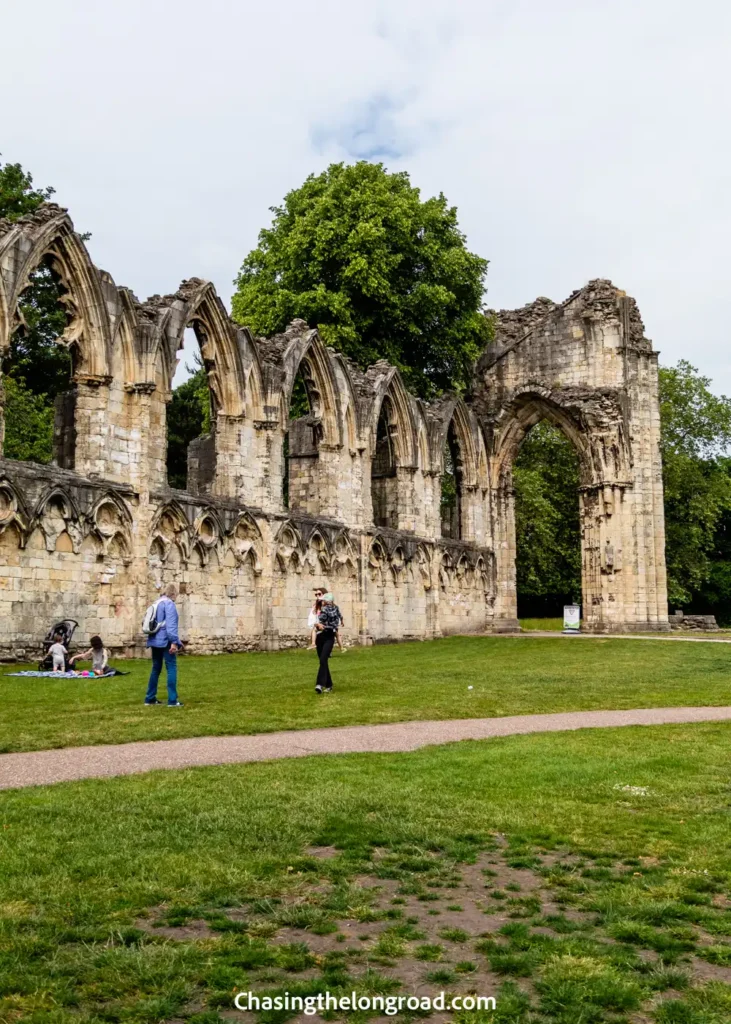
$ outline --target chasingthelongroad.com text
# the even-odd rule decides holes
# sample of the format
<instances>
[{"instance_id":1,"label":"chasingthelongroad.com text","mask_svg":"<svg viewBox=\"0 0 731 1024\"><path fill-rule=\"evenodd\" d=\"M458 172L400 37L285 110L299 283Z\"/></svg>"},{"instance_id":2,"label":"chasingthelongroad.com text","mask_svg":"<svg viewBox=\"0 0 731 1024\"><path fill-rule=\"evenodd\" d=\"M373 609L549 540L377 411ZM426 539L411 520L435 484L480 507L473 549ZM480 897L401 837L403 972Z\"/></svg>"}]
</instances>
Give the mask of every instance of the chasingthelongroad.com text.
<instances>
[{"instance_id":1,"label":"chasingthelongroad.com text","mask_svg":"<svg viewBox=\"0 0 731 1024\"><path fill-rule=\"evenodd\" d=\"M347 995L331 993L327 991L313 995L303 996L287 993L279 995L258 995L250 991L238 992L234 1000L235 1007L243 1012L252 1011L256 1012L277 1010L294 1011L310 1016L329 1011L377 1011L389 1016L404 1012L425 1011L493 1010L497 1007L495 997L489 996L448 994L442 991L433 996L421 995L366 995L353 992Z\"/></svg>"}]
</instances>

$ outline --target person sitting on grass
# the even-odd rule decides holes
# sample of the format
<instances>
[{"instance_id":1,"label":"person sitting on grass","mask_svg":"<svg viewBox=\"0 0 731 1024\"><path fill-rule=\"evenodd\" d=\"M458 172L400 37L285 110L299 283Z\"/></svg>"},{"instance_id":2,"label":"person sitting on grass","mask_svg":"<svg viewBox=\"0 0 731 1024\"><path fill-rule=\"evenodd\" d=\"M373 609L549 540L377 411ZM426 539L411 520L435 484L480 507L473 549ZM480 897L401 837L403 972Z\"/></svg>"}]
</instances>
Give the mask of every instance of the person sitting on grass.
<instances>
[{"instance_id":1,"label":"person sitting on grass","mask_svg":"<svg viewBox=\"0 0 731 1024\"><path fill-rule=\"evenodd\" d=\"M91 659L92 663L92 675L97 676L102 676L107 673L109 653L105 647L100 636L96 635L91 637L89 649L74 656L71 660L71 665L74 666L77 660L86 660Z\"/></svg>"}]
</instances>

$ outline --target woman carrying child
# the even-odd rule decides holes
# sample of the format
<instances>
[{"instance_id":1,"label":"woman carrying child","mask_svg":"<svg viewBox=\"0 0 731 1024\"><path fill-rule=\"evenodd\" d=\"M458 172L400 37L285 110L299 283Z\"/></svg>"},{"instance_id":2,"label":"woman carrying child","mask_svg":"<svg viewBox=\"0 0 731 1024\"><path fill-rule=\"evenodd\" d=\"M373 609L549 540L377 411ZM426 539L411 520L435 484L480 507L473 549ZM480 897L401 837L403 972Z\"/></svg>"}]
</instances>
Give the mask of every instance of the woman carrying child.
<instances>
[{"instance_id":1,"label":"woman carrying child","mask_svg":"<svg viewBox=\"0 0 731 1024\"><path fill-rule=\"evenodd\" d=\"M325 595L325 589L321 587L314 590L314 595L315 599L308 615L308 627L311 631L311 639L310 650L316 649L317 645L318 624L323 605L323 599ZM345 653L345 649L338 629L335 635L335 640L341 653ZM341 615L341 624L344 625L344 621Z\"/></svg>"},{"instance_id":2,"label":"woman carrying child","mask_svg":"<svg viewBox=\"0 0 731 1024\"><path fill-rule=\"evenodd\" d=\"M314 602L308 615L308 627L311 631L311 640L310 649L315 649L316 645L317 627L320 612L322 608L322 599L325 592L323 588L317 587L314 591Z\"/></svg>"}]
</instances>

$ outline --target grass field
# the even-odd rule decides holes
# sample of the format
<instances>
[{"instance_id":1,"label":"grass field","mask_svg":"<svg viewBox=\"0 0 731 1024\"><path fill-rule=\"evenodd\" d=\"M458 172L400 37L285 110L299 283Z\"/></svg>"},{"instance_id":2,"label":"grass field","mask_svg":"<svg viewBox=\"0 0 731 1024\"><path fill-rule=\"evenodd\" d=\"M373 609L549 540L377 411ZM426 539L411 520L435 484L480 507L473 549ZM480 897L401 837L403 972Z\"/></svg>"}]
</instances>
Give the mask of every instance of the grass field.
<instances>
[{"instance_id":1,"label":"grass field","mask_svg":"<svg viewBox=\"0 0 731 1024\"><path fill-rule=\"evenodd\" d=\"M521 628L526 631L557 631L559 632L563 630L563 618L524 618L519 620Z\"/></svg>"},{"instance_id":2,"label":"grass field","mask_svg":"<svg viewBox=\"0 0 731 1024\"><path fill-rule=\"evenodd\" d=\"M0 677L0 751L34 750L52 747L203 735L239 734L336 725L598 709L664 706L721 705L731 702L731 646L650 641L533 639L527 638L457 637L438 641L352 649L332 659L335 693L316 698L313 691L317 664L312 651L181 658L179 668L182 709L143 706L149 661L122 663L132 674L103 681Z\"/></svg>"},{"instance_id":3,"label":"grass field","mask_svg":"<svg viewBox=\"0 0 731 1024\"><path fill-rule=\"evenodd\" d=\"M355 755L168 773L0 793L0 1020L33 1024L158 1023L214 1024L232 1013L234 992L342 993L473 992L497 997L496 1012L457 1014L457 1024L727 1024L731 1017L731 859L728 826L730 724L596 731L459 744L402 755ZM282 1022L286 1013L262 1012L261 1024Z\"/></svg>"}]
</instances>

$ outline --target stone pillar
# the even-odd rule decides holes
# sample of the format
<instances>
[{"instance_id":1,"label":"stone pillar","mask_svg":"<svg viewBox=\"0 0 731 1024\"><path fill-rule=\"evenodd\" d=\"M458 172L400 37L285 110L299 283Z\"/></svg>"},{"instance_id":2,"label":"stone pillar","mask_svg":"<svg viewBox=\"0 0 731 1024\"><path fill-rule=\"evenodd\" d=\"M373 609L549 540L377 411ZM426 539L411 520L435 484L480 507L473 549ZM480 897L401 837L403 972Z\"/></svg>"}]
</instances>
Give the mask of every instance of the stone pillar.
<instances>
[{"instance_id":1,"label":"stone pillar","mask_svg":"<svg viewBox=\"0 0 731 1024\"><path fill-rule=\"evenodd\" d=\"M312 509L312 514L344 521L348 518L347 514L353 503L347 500L352 490L352 459L342 445L331 445L321 441L318 446L317 489L317 497Z\"/></svg>"},{"instance_id":2,"label":"stone pillar","mask_svg":"<svg viewBox=\"0 0 731 1024\"><path fill-rule=\"evenodd\" d=\"M53 460L55 464L64 469L73 470L75 466L76 446L76 388L73 388L56 396L54 402L53 449Z\"/></svg>"},{"instance_id":3,"label":"stone pillar","mask_svg":"<svg viewBox=\"0 0 731 1024\"><path fill-rule=\"evenodd\" d=\"M243 503L253 505L265 511L281 511L283 504L282 484L284 471L283 446L283 436L277 419L254 421L255 430L253 450L248 453L248 460L256 468L244 493L239 496Z\"/></svg>"},{"instance_id":4,"label":"stone pillar","mask_svg":"<svg viewBox=\"0 0 731 1024\"><path fill-rule=\"evenodd\" d=\"M193 439L189 444L187 454L186 490L191 494L202 495L211 494L219 482L217 478L217 464L216 435L208 432Z\"/></svg>"},{"instance_id":5,"label":"stone pillar","mask_svg":"<svg viewBox=\"0 0 731 1024\"><path fill-rule=\"evenodd\" d=\"M468 542L485 545L480 489L477 485L469 486L463 484L461 496L461 539Z\"/></svg>"},{"instance_id":6,"label":"stone pillar","mask_svg":"<svg viewBox=\"0 0 731 1024\"><path fill-rule=\"evenodd\" d=\"M632 536L635 542L638 574L636 593L636 629L669 630L665 554L664 504L660 447L660 421L657 353L632 349L628 349L626 355L627 387L630 399L629 428L633 470Z\"/></svg>"},{"instance_id":7,"label":"stone pillar","mask_svg":"<svg viewBox=\"0 0 731 1024\"><path fill-rule=\"evenodd\" d=\"M442 634L439 624L439 608L440 590L438 574L434 569L434 559L431 560L430 567L430 578L425 588L426 606L426 612L425 635L426 639L435 639L441 636Z\"/></svg>"},{"instance_id":8,"label":"stone pillar","mask_svg":"<svg viewBox=\"0 0 731 1024\"><path fill-rule=\"evenodd\" d=\"M241 497L246 491L244 483L246 476L243 466L250 454L245 443L246 433L244 416L229 415L219 412L217 416L213 433L214 443L214 452L212 457L214 472L210 493L223 497Z\"/></svg>"},{"instance_id":9,"label":"stone pillar","mask_svg":"<svg viewBox=\"0 0 731 1024\"><path fill-rule=\"evenodd\" d=\"M626 485L604 484L580 488L580 509L582 556L582 628L589 632L611 632L623 629L632 608L628 604L627 584L635 574L625 558L629 504L625 499Z\"/></svg>"},{"instance_id":10,"label":"stone pillar","mask_svg":"<svg viewBox=\"0 0 731 1024\"><path fill-rule=\"evenodd\" d=\"M497 488L493 490L491 503L493 540L496 563L496 572L497 580L493 623L492 632L513 632L519 629L517 612L515 505L515 495L512 483L512 473L503 473Z\"/></svg>"},{"instance_id":11,"label":"stone pillar","mask_svg":"<svg viewBox=\"0 0 731 1024\"><path fill-rule=\"evenodd\" d=\"M108 414L109 390L112 378L107 376L77 375L73 389L75 440L73 460L75 471L82 476L113 479L128 479L130 461L128 452L120 450L111 443L110 423ZM65 459L69 459L68 445L64 443ZM68 424L63 424L67 438Z\"/></svg>"},{"instance_id":12,"label":"stone pillar","mask_svg":"<svg viewBox=\"0 0 731 1024\"><path fill-rule=\"evenodd\" d=\"M354 628L357 629L358 643L362 645L371 645L374 637L369 633L368 622L368 589L370 582L368 568L368 554L370 546L370 538L368 534L362 533L359 539L360 543L359 548L357 586L353 604Z\"/></svg>"},{"instance_id":13,"label":"stone pillar","mask_svg":"<svg viewBox=\"0 0 731 1024\"><path fill-rule=\"evenodd\" d=\"M434 541L441 539L441 474L435 470L422 470L422 474L424 494L423 507L421 514L423 526L423 536Z\"/></svg>"},{"instance_id":14,"label":"stone pillar","mask_svg":"<svg viewBox=\"0 0 731 1024\"><path fill-rule=\"evenodd\" d=\"M274 624L274 611L272 601L274 590L274 565L276 557L276 546L274 542L274 535L269 521L261 521L259 525L262 533L263 545L265 556L262 560L262 573L258 580L257 593L257 621L261 629L260 651L277 651L280 646L279 633Z\"/></svg>"}]
</instances>

